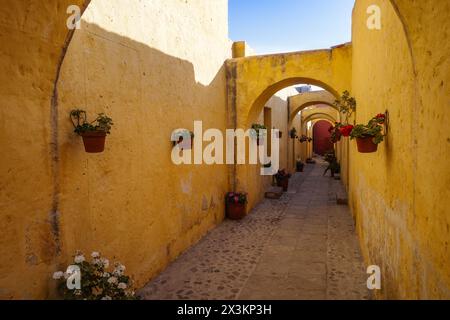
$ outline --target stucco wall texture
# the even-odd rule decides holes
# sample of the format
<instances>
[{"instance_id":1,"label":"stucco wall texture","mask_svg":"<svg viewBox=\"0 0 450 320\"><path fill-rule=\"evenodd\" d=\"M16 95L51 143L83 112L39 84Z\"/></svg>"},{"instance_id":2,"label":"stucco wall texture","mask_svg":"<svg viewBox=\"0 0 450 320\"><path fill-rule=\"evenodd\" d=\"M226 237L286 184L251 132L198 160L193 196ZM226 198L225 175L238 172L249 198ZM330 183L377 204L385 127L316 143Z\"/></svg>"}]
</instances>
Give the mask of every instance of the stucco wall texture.
<instances>
[{"instance_id":1,"label":"stucco wall texture","mask_svg":"<svg viewBox=\"0 0 450 320\"><path fill-rule=\"evenodd\" d=\"M279 90L294 84L309 83L321 86L336 96L348 89L359 101L355 122L366 122L375 114L389 110L389 134L376 154L357 154L355 142L344 141L337 146L342 165L342 179L349 192L349 200L356 222L366 263L381 266L383 289L377 293L379 298L450 298L450 214L450 174L448 167L450 144L448 103L450 96L450 42L448 38L450 2L443 0L357 0L353 14L352 43L325 50L275 55L232 58L232 48L227 36L227 0L203 1L130 1L112 0L57 0L4 1L0 9L0 103L0 120L2 155L0 159L0 255L0 299L37 299L53 297L55 284L50 275L68 263L75 250L98 251L125 264L140 287L224 218L224 194L235 186L250 194L249 210L256 205L272 179L258 175L260 166L174 166L170 159L172 130L182 127L192 130L194 120L202 120L204 129L249 128L253 122L266 123L264 108L270 109L271 126L283 130L281 164L292 169L296 158L312 154L311 145L305 150L287 136L292 126L311 135L297 115L290 125L288 104L284 96L270 98ZM99 112L107 112L115 121L105 152L98 155L86 155L81 139L74 134L67 115L72 108L85 108L92 118ZM66 8L73 3L85 9L81 28L73 34L66 29ZM382 9L382 30L368 30L366 8L373 3Z\"/></svg>"},{"instance_id":2,"label":"stucco wall texture","mask_svg":"<svg viewBox=\"0 0 450 320\"><path fill-rule=\"evenodd\" d=\"M413 1L361 0L356 2L353 14L353 73L352 93L358 100L357 123L366 122L376 114L388 110L390 115L388 136L378 152L372 155L357 154L355 143L351 143L350 150L349 183L350 201L358 226L363 250L368 264L382 267L383 289L379 295L382 298L400 298L415 299L450 298L450 250L449 246L450 234L450 173L447 160L450 156L449 113L450 42L448 38L450 3L446 1ZM366 8L373 4L380 6L382 14L382 30L369 30L366 26Z\"/></svg>"},{"instance_id":3,"label":"stucco wall texture","mask_svg":"<svg viewBox=\"0 0 450 320\"><path fill-rule=\"evenodd\" d=\"M226 127L226 87L223 63L231 54L227 25L227 1L129 1L125 11L123 0L94 0L87 9L81 30L77 31L68 51L62 70L59 86L60 97L59 128L60 142L61 230L65 261L79 248L88 251L97 250L111 257L118 257L135 277L137 286L142 285L223 219L224 211L224 196L228 189L226 165L210 165L177 166L171 162L171 132L179 128L194 129L194 120L203 121L203 129L216 128L224 132ZM67 116L70 110L77 107L85 108L91 116L104 111L116 121L108 140L106 152L99 155L85 154L80 138L73 134ZM198 135L194 142L199 144L202 136Z\"/></svg>"}]
</instances>

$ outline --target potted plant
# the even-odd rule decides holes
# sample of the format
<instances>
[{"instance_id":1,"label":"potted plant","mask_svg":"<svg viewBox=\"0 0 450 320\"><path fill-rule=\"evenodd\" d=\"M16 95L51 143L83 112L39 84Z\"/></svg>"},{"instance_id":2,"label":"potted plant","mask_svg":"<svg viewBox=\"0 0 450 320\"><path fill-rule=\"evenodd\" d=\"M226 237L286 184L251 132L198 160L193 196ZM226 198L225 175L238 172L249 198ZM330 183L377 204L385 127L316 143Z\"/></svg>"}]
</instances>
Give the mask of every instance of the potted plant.
<instances>
[{"instance_id":1,"label":"potted plant","mask_svg":"<svg viewBox=\"0 0 450 320\"><path fill-rule=\"evenodd\" d=\"M308 142L312 142L313 140L312 138L305 135L303 135L300 137L299 138L300 143Z\"/></svg>"},{"instance_id":2,"label":"potted plant","mask_svg":"<svg viewBox=\"0 0 450 320\"><path fill-rule=\"evenodd\" d=\"M110 134L110 131L113 124L112 119L107 116L103 113L100 113L96 119L92 122L87 122L87 113L83 110L78 109L70 111L70 117L76 133L82 137L84 144L86 153L100 153L104 151L105 145L105 141L107 134Z\"/></svg>"},{"instance_id":3,"label":"potted plant","mask_svg":"<svg viewBox=\"0 0 450 320\"><path fill-rule=\"evenodd\" d=\"M331 142L336 143L340 141L342 137L349 137L350 133L354 127L348 124L349 120L352 116L356 110L357 104L356 99L350 96L350 94L348 91L344 91L340 99L336 100L333 104L336 108L345 118L343 123L337 121L334 126L330 127L329 131L331 134Z\"/></svg>"},{"instance_id":4,"label":"potted plant","mask_svg":"<svg viewBox=\"0 0 450 320\"><path fill-rule=\"evenodd\" d=\"M296 139L297 137L297 132L296 128L292 128L289 133L290 134L290 138L292 139Z\"/></svg>"},{"instance_id":5,"label":"potted plant","mask_svg":"<svg viewBox=\"0 0 450 320\"><path fill-rule=\"evenodd\" d=\"M291 174L289 174L284 170L279 170L277 174L275 174L275 177L277 184L278 187L282 187L284 192L286 192L288 191L289 181L290 177L291 179Z\"/></svg>"},{"instance_id":6,"label":"potted plant","mask_svg":"<svg viewBox=\"0 0 450 320\"><path fill-rule=\"evenodd\" d=\"M267 127L263 125L257 124L253 124L252 127L252 135L253 133L255 138L256 136L258 146L264 145L264 138L267 132L263 130L267 130Z\"/></svg>"},{"instance_id":7,"label":"potted plant","mask_svg":"<svg viewBox=\"0 0 450 320\"><path fill-rule=\"evenodd\" d=\"M226 196L226 215L229 219L234 220L239 220L243 219L246 215L246 209L248 201L248 198L246 193L229 192Z\"/></svg>"},{"instance_id":8,"label":"potted plant","mask_svg":"<svg viewBox=\"0 0 450 320\"><path fill-rule=\"evenodd\" d=\"M185 129L181 130L179 130L174 133L172 138L173 146L177 146L183 150L188 150L192 149L193 145L194 138L195 136L193 132Z\"/></svg>"},{"instance_id":9,"label":"potted plant","mask_svg":"<svg viewBox=\"0 0 450 320\"><path fill-rule=\"evenodd\" d=\"M282 131L278 131L278 138L281 139L283 135L283 132ZM275 127L272 129L276 130Z\"/></svg>"},{"instance_id":10,"label":"potted plant","mask_svg":"<svg viewBox=\"0 0 450 320\"><path fill-rule=\"evenodd\" d=\"M304 167L305 165L301 160L297 160L296 164L296 168L297 172L302 172L304 171Z\"/></svg>"},{"instance_id":11,"label":"potted plant","mask_svg":"<svg viewBox=\"0 0 450 320\"><path fill-rule=\"evenodd\" d=\"M356 139L359 153L375 153L378 149L378 144L384 141L383 126L386 120L386 116L384 114L380 114L370 120L367 125L359 124L355 126L352 130L350 134L351 139Z\"/></svg>"},{"instance_id":12,"label":"potted plant","mask_svg":"<svg viewBox=\"0 0 450 320\"><path fill-rule=\"evenodd\" d=\"M109 260L103 257L97 252L93 252L91 261L87 261L83 253L77 251L73 261L67 269L67 271L58 271L53 274L53 279L59 282L59 289L62 296L65 300L138 300L133 287L133 282L131 278L125 274L126 267L119 263L114 264L114 269L110 270L110 264ZM76 276L79 272L80 288L76 288L70 289L67 284L70 283L72 277Z\"/></svg>"},{"instance_id":13,"label":"potted plant","mask_svg":"<svg viewBox=\"0 0 450 320\"><path fill-rule=\"evenodd\" d=\"M323 176L325 176L329 170L331 173L331 177L335 177L335 175L340 173L340 169L341 169L340 165L335 155L334 151L329 151L331 152L326 153L324 158L326 162L328 162L329 165L328 166L324 172Z\"/></svg>"}]
</instances>

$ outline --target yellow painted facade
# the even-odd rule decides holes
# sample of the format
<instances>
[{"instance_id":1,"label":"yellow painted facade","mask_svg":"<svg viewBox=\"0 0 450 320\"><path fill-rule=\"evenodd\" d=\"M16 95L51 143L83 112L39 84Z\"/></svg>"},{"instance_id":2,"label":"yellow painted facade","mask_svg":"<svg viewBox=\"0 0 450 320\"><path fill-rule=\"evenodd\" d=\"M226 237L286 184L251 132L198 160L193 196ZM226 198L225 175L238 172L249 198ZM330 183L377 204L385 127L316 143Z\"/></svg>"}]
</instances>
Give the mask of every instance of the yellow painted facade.
<instances>
[{"instance_id":1,"label":"yellow painted facade","mask_svg":"<svg viewBox=\"0 0 450 320\"><path fill-rule=\"evenodd\" d=\"M353 14L353 44L354 52L352 93L358 101L356 123L367 122L373 115L389 110L389 135L376 154L364 155L357 153L355 143L350 144L349 185L350 203L356 219L367 264L381 265L384 286L379 298L417 298L426 299L450 297L450 249L448 245L450 238L450 174L447 161L450 155L449 109L450 93L449 87L450 79L450 41L446 32L450 27L447 17L450 7L449 1L357 1ZM382 30L369 30L366 26L366 8L372 4L380 6L382 14Z\"/></svg>"},{"instance_id":2,"label":"yellow painted facade","mask_svg":"<svg viewBox=\"0 0 450 320\"><path fill-rule=\"evenodd\" d=\"M196 242L224 218L224 193L233 189L249 192L249 210L257 204L271 183L271 178L259 176L260 165L175 166L171 161L171 132L178 128L193 129L194 120L202 120L204 129L249 128L254 122L282 130L281 167L292 170L296 160L311 154L289 138L290 128L307 133L306 122L325 118L331 121L339 116L331 107L304 110L296 114L305 107L327 104L348 89L359 103L355 122L367 122L373 115L389 110L389 133L376 154L358 154L355 142L345 140L336 147L342 166L342 179L347 188L366 263L382 267L383 288L378 298L450 298L450 213L450 175L447 160L450 156L449 112L450 82L448 1L390 0L357 0L353 14L352 42L327 50L247 57L245 43L231 44L228 38L227 1L128 1L126 7L121 0L50 0L46 1L8 1L0 7L0 81L1 121L0 198L1 228L0 299L35 299L53 297L55 284L50 275L69 261L75 250L98 251L125 264L139 287L156 275L181 253ZM100 112L109 113L115 124L103 154L89 155L84 152L81 139L75 135L67 114L72 108L85 108L91 117ZM331 93L301 103L277 93L282 89L300 83L319 85ZM73 33L66 28L67 8L71 3L85 9L80 30ZM382 30L368 30L366 8L372 4L381 6Z\"/></svg>"}]
</instances>

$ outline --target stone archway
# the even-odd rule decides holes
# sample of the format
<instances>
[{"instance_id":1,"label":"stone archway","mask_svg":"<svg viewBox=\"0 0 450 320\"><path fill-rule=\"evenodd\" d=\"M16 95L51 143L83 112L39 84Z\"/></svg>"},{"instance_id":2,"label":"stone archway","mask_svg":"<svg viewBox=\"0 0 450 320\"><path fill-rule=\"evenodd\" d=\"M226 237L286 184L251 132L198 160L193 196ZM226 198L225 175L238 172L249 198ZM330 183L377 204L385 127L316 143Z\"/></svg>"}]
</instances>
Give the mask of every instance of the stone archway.
<instances>
[{"instance_id":1,"label":"stone archway","mask_svg":"<svg viewBox=\"0 0 450 320\"><path fill-rule=\"evenodd\" d=\"M307 83L321 87L332 93L336 97L343 91L351 87L351 63L352 49L351 44L345 44L331 49L249 57L232 59L227 61L228 87L229 126L237 128L247 128L263 109L264 105L269 98L282 89L296 84Z\"/></svg>"},{"instance_id":2,"label":"stone archway","mask_svg":"<svg viewBox=\"0 0 450 320\"><path fill-rule=\"evenodd\" d=\"M316 105L327 105L334 108L336 107L332 104L335 102L336 98L335 96L327 91L323 90L324 91L317 91L302 93L298 95L289 98L289 123L293 123L292 122L298 113L298 112L303 110L308 107Z\"/></svg>"}]
</instances>

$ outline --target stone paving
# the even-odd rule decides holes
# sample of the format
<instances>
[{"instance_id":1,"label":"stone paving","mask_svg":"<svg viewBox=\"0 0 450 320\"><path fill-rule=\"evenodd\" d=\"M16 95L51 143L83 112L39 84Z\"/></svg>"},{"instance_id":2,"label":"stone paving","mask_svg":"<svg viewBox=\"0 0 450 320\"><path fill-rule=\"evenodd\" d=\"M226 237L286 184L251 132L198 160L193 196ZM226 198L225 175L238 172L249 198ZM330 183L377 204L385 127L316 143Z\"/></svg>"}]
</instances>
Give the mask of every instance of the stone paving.
<instances>
[{"instance_id":1,"label":"stone paving","mask_svg":"<svg viewBox=\"0 0 450 320\"><path fill-rule=\"evenodd\" d=\"M289 191L279 200L265 200L259 205L242 221L226 221L212 231L197 244L182 255L161 274L141 290L140 294L144 299L157 300L274 300L347 299L358 300L371 298L366 286L367 277L361 255L352 217L347 206L336 205L336 192L343 192L343 188L339 181L323 176L324 164L320 161L315 165L308 165L304 173L298 173L291 179Z\"/></svg>"}]
</instances>

